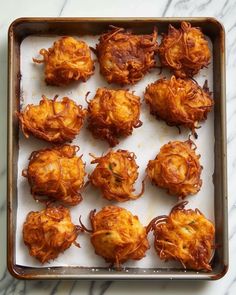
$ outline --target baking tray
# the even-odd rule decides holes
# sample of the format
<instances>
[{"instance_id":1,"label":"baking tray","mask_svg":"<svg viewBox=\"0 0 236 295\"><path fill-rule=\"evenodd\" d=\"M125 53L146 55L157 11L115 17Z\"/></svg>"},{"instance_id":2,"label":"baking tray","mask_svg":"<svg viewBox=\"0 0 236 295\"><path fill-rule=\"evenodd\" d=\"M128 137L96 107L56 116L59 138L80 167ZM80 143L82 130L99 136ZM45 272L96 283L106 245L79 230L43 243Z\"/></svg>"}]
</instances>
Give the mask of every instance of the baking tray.
<instances>
[{"instance_id":1,"label":"baking tray","mask_svg":"<svg viewBox=\"0 0 236 295\"><path fill-rule=\"evenodd\" d=\"M9 28L9 71L8 124L8 238L8 269L13 276L22 279L104 279L110 280L139 279L212 279L219 279L227 272L228 264L228 246L227 213L226 136L225 103L225 36L224 29L220 23L213 18L124 18L46 18L21 18L14 21ZM150 33L155 25L160 32L166 32L169 24L178 26L182 20L190 21L192 25L200 27L204 33L211 40L213 47L213 89L215 102L214 113L214 135L215 139L214 154L215 169L213 179L215 187L214 204L216 235L216 248L212 264L212 269L211 273L198 272L173 268L158 268L154 271L148 268L127 268L120 271L111 270L105 267L97 268L95 273L93 267L60 267L40 268L20 266L16 264L15 253L16 242L15 238L16 228L17 194L18 195L17 181L19 146L19 126L15 114L20 106L20 82L21 78L20 65L20 44L27 36L36 35L78 35L98 35L107 30L109 25L113 25L132 29L135 33Z\"/></svg>"}]
</instances>

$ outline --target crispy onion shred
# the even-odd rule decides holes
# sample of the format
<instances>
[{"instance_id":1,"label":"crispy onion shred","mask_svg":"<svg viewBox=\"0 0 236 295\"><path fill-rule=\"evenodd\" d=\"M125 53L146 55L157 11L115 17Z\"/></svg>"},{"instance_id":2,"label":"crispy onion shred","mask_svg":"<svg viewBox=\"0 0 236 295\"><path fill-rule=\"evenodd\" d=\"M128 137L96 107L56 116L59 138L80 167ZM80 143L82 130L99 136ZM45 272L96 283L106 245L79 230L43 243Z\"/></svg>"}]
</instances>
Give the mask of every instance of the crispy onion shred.
<instances>
[{"instance_id":1,"label":"crispy onion shred","mask_svg":"<svg viewBox=\"0 0 236 295\"><path fill-rule=\"evenodd\" d=\"M122 28L112 27L110 31L100 36L99 42L96 47L97 54L101 73L109 83L115 83L123 85L133 84L138 82L151 68L155 67L155 56L158 50L157 35L156 27L151 35L133 35L130 31L126 31Z\"/></svg>"},{"instance_id":2,"label":"crispy onion shred","mask_svg":"<svg viewBox=\"0 0 236 295\"><path fill-rule=\"evenodd\" d=\"M184 209L188 202L184 201L179 203L173 207L169 215L170 216L160 216L153 219L147 227L147 231L153 231L154 237L154 246L157 253L162 260L176 260L180 262L184 268L196 270L211 271L210 261L212 257L212 251L214 248L214 239L215 229L213 224L208 220L204 216L198 209L193 210L191 209Z\"/></svg>"},{"instance_id":3,"label":"crispy onion shred","mask_svg":"<svg viewBox=\"0 0 236 295\"><path fill-rule=\"evenodd\" d=\"M100 189L103 195L103 197L109 200L113 200L121 202L138 199L144 192L144 180L142 183L142 187L141 192L137 194L133 194L134 188L134 184L138 177L138 167L135 161L136 157L134 153L129 152L126 150L121 150L113 151L111 150L105 155L101 157L96 157L92 154L93 159L91 163L97 165L93 172L89 175L89 179L92 184Z\"/></svg>"},{"instance_id":4,"label":"crispy onion shred","mask_svg":"<svg viewBox=\"0 0 236 295\"><path fill-rule=\"evenodd\" d=\"M34 104L27 105L24 111L17 113L21 126L23 133L27 139L31 134L38 138L49 142L56 143L63 143L67 141L72 141L79 133L83 125L87 111L86 109L83 109L81 105L77 105L74 101L67 97L63 97L61 101L57 100L58 96L55 96L52 100L43 95L39 105L32 105Z\"/></svg>"},{"instance_id":5,"label":"crispy onion shred","mask_svg":"<svg viewBox=\"0 0 236 295\"><path fill-rule=\"evenodd\" d=\"M179 29L174 28L171 24L169 27L168 33L163 35L162 41L159 47L159 55L162 66L169 67L173 71L175 75L182 78L191 77L198 73L201 69L208 66L210 62L211 55L208 43L205 37L199 28L195 27L192 27L190 23L186 22L182 22Z\"/></svg>"},{"instance_id":6,"label":"crispy onion shred","mask_svg":"<svg viewBox=\"0 0 236 295\"><path fill-rule=\"evenodd\" d=\"M45 149L33 152L30 157L30 160L28 168L23 170L22 176L27 177L31 188L31 192L34 198L39 201L46 204L47 206L56 201L66 205L76 205L82 201L82 197L79 191L81 190L84 184L85 168L85 164L82 162L81 157L77 157L76 153L80 148L76 146L65 145L58 147Z\"/></svg>"},{"instance_id":7,"label":"crispy onion shred","mask_svg":"<svg viewBox=\"0 0 236 295\"><path fill-rule=\"evenodd\" d=\"M146 230L139 221L137 216L133 216L130 212L123 208L115 206L107 206L97 213L95 209L89 214L93 232L91 234L91 242L94 247L96 254L101 256L108 262L118 270L121 270L121 264L126 261L131 259L138 260L142 259L149 248Z\"/></svg>"}]
</instances>

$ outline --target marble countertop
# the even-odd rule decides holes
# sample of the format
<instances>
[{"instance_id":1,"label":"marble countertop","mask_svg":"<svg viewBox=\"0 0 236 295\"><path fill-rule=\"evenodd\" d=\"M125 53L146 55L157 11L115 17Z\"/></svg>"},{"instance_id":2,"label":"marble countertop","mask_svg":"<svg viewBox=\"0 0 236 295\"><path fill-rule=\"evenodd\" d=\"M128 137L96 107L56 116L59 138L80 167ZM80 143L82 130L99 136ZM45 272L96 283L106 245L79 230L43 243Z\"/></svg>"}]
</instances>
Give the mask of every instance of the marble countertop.
<instances>
[{"instance_id":1,"label":"marble countertop","mask_svg":"<svg viewBox=\"0 0 236 295\"><path fill-rule=\"evenodd\" d=\"M39 1L25 0L1 0L0 17L0 96L1 100L0 117L0 192L0 240L2 241L0 249L0 294L89 294L94 295L104 294L108 295L123 294L205 294L225 294L229 295L236 294L236 196L234 192L236 180L236 152L233 147L236 143L236 92L235 88L236 66L236 0L165 0L161 1L149 0L104 0L96 1L88 0L84 1L78 0L43 0ZM224 24L226 32L226 38L227 58L226 62L227 76L227 132L228 154L228 184L229 206L229 235L230 265L228 273L221 280L212 282L181 281L123 282L111 282L103 281L99 282L83 281L20 281L11 277L6 268L6 155L7 121L7 31L10 24L14 19L24 16L72 16L76 17L93 16L107 17L118 16L146 16L150 17L177 16L187 17L200 16L214 16Z\"/></svg>"}]
</instances>

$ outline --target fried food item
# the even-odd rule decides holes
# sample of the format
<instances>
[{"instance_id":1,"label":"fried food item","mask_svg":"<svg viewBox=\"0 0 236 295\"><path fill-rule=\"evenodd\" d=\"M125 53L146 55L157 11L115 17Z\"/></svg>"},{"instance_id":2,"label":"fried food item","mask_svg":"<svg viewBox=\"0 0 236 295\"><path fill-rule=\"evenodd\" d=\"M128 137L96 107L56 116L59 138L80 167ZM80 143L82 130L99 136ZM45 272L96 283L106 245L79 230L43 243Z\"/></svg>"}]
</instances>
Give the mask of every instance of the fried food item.
<instances>
[{"instance_id":1,"label":"fried food item","mask_svg":"<svg viewBox=\"0 0 236 295\"><path fill-rule=\"evenodd\" d=\"M195 151L196 147L194 143L190 139L184 142L178 141L169 142L169 143L162 146L159 153L154 160L150 160L147 167L147 172L148 176L152 182L159 187L166 189L169 194L176 196L181 199L187 197L185 196L196 194L200 189L202 184L202 180L200 179L202 168L199 162L200 155L196 155Z\"/></svg>"},{"instance_id":2,"label":"fried food item","mask_svg":"<svg viewBox=\"0 0 236 295\"><path fill-rule=\"evenodd\" d=\"M204 35L199 28L195 27L191 27L191 24L187 22L182 22L179 29L174 28L172 25L169 25L168 33L164 35L161 43L159 47L159 54L161 65L169 68L173 71L176 76L183 78L187 77L191 77L198 73L202 68L207 67L210 62L211 55L208 43Z\"/></svg>"},{"instance_id":3,"label":"fried food item","mask_svg":"<svg viewBox=\"0 0 236 295\"><path fill-rule=\"evenodd\" d=\"M155 55L158 49L157 38L157 32L155 28L153 33L149 35L135 35L122 28L118 28L114 27L111 31L102 35L101 36L97 45L96 48L98 59L100 66L100 73L104 76L108 83L115 83L124 85L137 83L149 70L155 66Z\"/></svg>"},{"instance_id":4,"label":"fried food item","mask_svg":"<svg viewBox=\"0 0 236 295\"><path fill-rule=\"evenodd\" d=\"M134 189L133 187L135 182L138 177L138 167L135 161L136 157L134 153L131 153L126 150L119 150L115 151L110 151L104 156L97 158L93 156L95 159L90 163L97 164L97 166L89 177L90 182L95 186L101 189L104 198L117 201L122 202L130 200L134 200L138 198L142 195L144 190L144 186L142 187L142 191L137 195L133 194Z\"/></svg>"},{"instance_id":5,"label":"fried food item","mask_svg":"<svg viewBox=\"0 0 236 295\"><path fill-rule=\"evenodd\" d=\"M31 104L26 106L25 110L17 114L20 121L22 130L26 138L31 134L38 138L42 139L49 142L58 143L63 143L67 141L72 141L79 132L83 125L87 110L83 109L81 105L76 105L76 103L72 100L67 97L63 97L61 101L57 101L57 96L52 100L48 99L43 95L39 105L35 105Z\"/></svg>"},{"instance_id":6,"label":"fried food item","mask_svg":"<svg viewBox=\"0 0 236 295\"><path fill-rule=\"evenodd\" d=\"M134 127L135 128L141 127L142 123L139 119L140 115L140 106L141 108L140 98L127 90L112 90L104 88L98 88L95 97L89 102L88 107L88 128L92 133L94 137L100 139L107 140L110 146L112 147L119 143L118 137L131 135Z\"/></svg>"},{"instance_id":7,"label":"fried food item","mask_svg":"<svg viewBox=\"0 0 236 295\"><path fill-rule=\"evenodd\" d=\"M32 153L29 159L30 161L27 169L23 170L22 175L28 178L28 181L31 188L31 192L35 199L44 202L58 201L66 205L76 205L82 200L82 196L78 191L83 187L85 172L85 165L82 161L81 156L77 158L76 153L80 148L77 146L64 145L64 146L39 150Z\"/></svg>"},{"instance_id":8,"label":"fried food item","mask_svg":"<svg viewBox=\"0 0 236 295\"><path fill-rule=\"evenodd\" d=\"M149 243L147 237L146 228L142 226L137 216L133 216L130 212L123 208L115 206L105 206L102 210L95 214L96 210L92 211L90 214L90 220L92 225L91 242L95 249L95 253L103 257L108 262L110 262L119 268L121 263L123 263L130 259L139 260L145 256L145 252L149 249Z\"/></svg>"},{"instance_id":9,"label":"fried food item","mask_svg":"<svg viewBox=\"0 0 236 295\"><path fill-rule=\"evenodd\" d=\"M63 86L67 85L73 81L81 81L85 82L94 72L94 63L91 57L91 53L89 47L84 41L78 40L72 37L65 36L54 42L53 47L46 49L41 49L39 53L43 56L43 60L33 59L35 63L45 63L45 82L49 85Z\"/></svg>"},{"instance_id":10,"label":"fried food item","mask_svg":"<svg viewBox=\"0 0 236 295\"><path fill-rule=\"evenodd\" d=\"M198 209L193 210L191 209L184 209L187 203L186 201L178 204L173 208L168 216L161 216L153 219L148 226L148 230L153 230L154 236L154 243L155 249L161 260L176 260L180 262L185 269L201 270L206 271L211 271L212 269L210 263L213 254L215 230L213 223L206 218Z\"/></svg>"},{"instance_id":11,"label":"fried food item","mask_svg":"<svg viewBox=\"0 0 236 295\"><path fill-rule=\"evenodd\" d=\"M147 86L145 93L145 101L150 107L150 113L154 115L159 119L164 120L168 125L173 126L173 125L177 126L181 125L191 129L193 134L195 134L195 128L199 128L197 123L200 121L206 120L208 114L212 109L214 102L210 95L210 93L206 81L202 89L195 81L188 79L183 79L172 76L170 80L163 78Z\"/></svg>"},{"instance_id":12,"label":"fried food item","mask_svg":"<svg viewBox=\"0 0 236 295\"><path fill-rule=\"evenodd\" d=\"M70 211L66 208L61 206L59 207L49 207L39 212L30 212L27 216L23 226L23 239L26 246L28 247L30 255L36 258L42 263L48 262L49 260L57 258L59 254L64 252L67 249L74 243L75 245L79 247L79 244L75 242L80 231L78 227L74 225L71 221Z\"/></svg>"}]
</instances>

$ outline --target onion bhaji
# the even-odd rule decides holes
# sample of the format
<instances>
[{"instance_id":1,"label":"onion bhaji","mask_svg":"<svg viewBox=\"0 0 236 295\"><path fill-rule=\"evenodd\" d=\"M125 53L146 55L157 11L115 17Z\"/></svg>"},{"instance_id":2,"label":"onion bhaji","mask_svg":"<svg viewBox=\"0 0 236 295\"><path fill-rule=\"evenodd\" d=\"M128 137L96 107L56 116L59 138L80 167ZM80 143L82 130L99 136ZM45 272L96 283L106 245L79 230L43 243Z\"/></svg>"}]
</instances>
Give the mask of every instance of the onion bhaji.
<instances>
[{"instance_id":1,"label":"onion bhaji","mask_svg":"<svg viewBox=\"0 0 236 295\"><path fill-rule=\"evenodd\" d=\"M150 160L147 167L147 172L148 176L153 183L159 187L166 189L169 194L176 196L181 199L187 197L185 196L196 194L200 189L202 184L202 180L200 179L202 168L199 162L200 155L197 155L195 152L196 147L192 141L190 140L184 142L176 141L170 142L162 146L159 153L154 160Z\"/></svg>"},{"instance_id":2,"label":"onion bhaji","mask_svg":"<svg viewBox=\"0 0 236 295\"><path fill-rule=\"evenodd\" d=\"M199 28L195 27L191 27L191 24L187 22L182 22L179 29L174 28L172 25L169 25L168 33L164 35L161 43L159 47L159 54L161 65L169 68L173 71L176 76L184 78L187 77L191 77L199 72L203 67L207 67L210 61L211 55L208 43L205 37Z\"/></svg>"},{"instance_id":3,"label":"onion bhaji","mask_svg":"<svg viewBox=\"0 0 236 295\"><path fill-rule=\"evenodd\" d=\"M147 237L146 228L142 226L137 216L133 216L130 212L123 208L115 206L105 206L102 210L95 214L96 209L90 213L90 220L92 225L91 242L95 249L95 253L103 257L108 262L114 264L118 269L121 263L125 262L130 259L139 260L145 256L145 252L149 249L149 243Z\"/></svg>"},{"instance_id":4,"label":"onion bhaji","mask_svg":"<svg viewBox=\"0 0 236 295\"><path fill-rule=\"evenodd\" d=\"M86 116L87 112L81 105L76 105L76 103L72 100L67 97L63 97L61 101L57 101L57 96L52 100L48 99L43 95L39 105L35 105L31 104L26 106L25 110L17 114L20 121L22 130L26 138L31 134L38 138L42 139L49 142L58 143L63 143L66 141L72 141L79 132L83 125L85 116Z\"/></svg>"},{"instance_id":5,"label":"onion bhaji","mask_svg":"<svg viewBox=\"0 0 236 295\"><path fill-rule=\"evenodd\" d=\"M91 131L94 137L100 139L107 140L111 147L112 147L119 143L118 137L131 135L134 127L135 128L141 127L142 123L139 119L140 115L140 106L141 108L140 98L127 90L112 90L104 88L98 88L95 97L89 102L88 107L88 127Z\"/></svg>"},{"instance_id":6,"label":"onion bhaji","mask_svg":"<svg viewBox=\"0 0 236 295\"><path fill-rule=\"evenodd\" d=\"M95 159L90 163L97 164L97 166L89 177L90 182L95 186L101 189L104 197L109 200L115 200L121 202L132 200L136 199L142 195L144 190L143 186L141 193L137 195L133 194L134 189L133 187L135 182L138 177L138 167L135 160L135 154L129 152L125 150L119 150L115 151L111 151L104 156Z\"/></svg>"},{"instance_id":7,"label":"onion bhaji","mask_svg":"<svg viewBox=\"0 0 236 295\"><path fill-rule=\"evenodd\" d=\"M210 112L214 104L214 102L210 95L210 93L206 81L202 89L195 81L188 79L183 79L172 76L170 80L163 78L147 86L145 93L145 97L146 103L150 105L150 113L154 115L158 118L164 120L168 125L173 126L173 125L177 126L182 125L191 129L193 134L195 134L195 128L199 128L198 123L199 121L203 121L207 119L208 112Z\"/></svg>"},{"instance_id":8,"label":"onion bhaji","mask_svg":"<svg viewBox=\"0 0 236 295\"><path fill-rule=\"evenodd\" d=\"M66 208L61 206L59 207L55 207L47 208L39 212L30 212L27 216L23 226L23 239L26 246L28 247L30 255L36 258L42 263L48 262L49 260L57 258L59 254L63 252L70 247L73 243L77 246L80 246L75 241L80 231L78 227L74 225L71 221L70 211Z\"/></svg>"},{"instance_id":9,"label":"onion bhaji","mask_svg":"<svg viewBox=\"0 0 236 295\"><path fill-rule=\"evenodd\" d=\"M41 49L39 53L43 56L43 60L33 59L35 63L45 63L45 82L49 85L63 86L68 84L73 81L81 81L85 82L94 72L94 63L91 57L91 53L89 47L84 41L78 40L72 37L65 36L54 42L53 47L46 49Z\"/></svg>"},{"instance_id":10,"label":"onion bhaji","mask_svg":"<svg viewBox=\"0 0 236 295\"><path fill-rule=\"evenodd\" d=\"M154 235L154 243L155 249L160 259L166 260L176 260L180 262L185 269L199 270L208 271L212 270L210 263L213 254L215 230L213 223L206 218L198 209L193 210L191 209L183 209L188 202L183 202L178 204L173 208L168 216L161 216L153 219L148 226L148 231L152 228Z\"/></svg>"},{"instance_id":11,"label":"onion bhaji","mask_svg":"<svg viewBox=\"0 0 236 295\"><path fill-rule=\"evenodd\" d=\"M30 157L30 161L27 169L23 170L22 175L27 178L31 188L31 193L33 194L34 198L42 202L47 202L58 201L66 205L77 205L82 200L82 196L78 191L83 187L85 172L85 165L82 161L81 156L77 158L76 153L80 148L77 146L64 145L64 146L39 150L32 153Z\"/></svg>"},{"instance_id":12,"label":"onion bhaji","mask_svg":"<svg viewBox=\"0 0 236 295\"><path fill-rule=\"evenodd\" d=\"M157 36L157 32L155 28L153 33L149 35L135 35L130 32L126 31L122 28L114 28L107 33L103 34L100 38L96 48L101 73L109 83L117 83L122 85L129 84L133 84L139 81L149 70L155 66L155 55L158 49Z\"/></svg>"}]
</instances>

